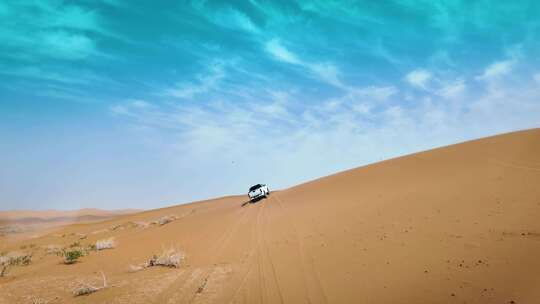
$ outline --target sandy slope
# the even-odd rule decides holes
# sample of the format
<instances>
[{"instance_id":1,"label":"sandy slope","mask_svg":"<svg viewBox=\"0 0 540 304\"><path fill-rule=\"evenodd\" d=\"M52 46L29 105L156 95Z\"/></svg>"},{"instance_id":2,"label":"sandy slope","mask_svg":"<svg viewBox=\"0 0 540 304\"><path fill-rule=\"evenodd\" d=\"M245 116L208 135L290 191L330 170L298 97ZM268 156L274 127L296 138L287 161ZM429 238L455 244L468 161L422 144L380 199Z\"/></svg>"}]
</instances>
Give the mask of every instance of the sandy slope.
<instances>
[{"instance_id":1,"label":"sandy slope","mask_svg":"<svg viewBox=\"0 0 540 304\"><path fill-rule=\"evenodd\" d=\"M124 216L106 222L70 226L57 233L32 240L34 256L32 265L13 268L8 277L0 278L0 303L29 303L31 295L53 303L511 303L540 303L540 140L540 128L483 139L394 159L330 176L272 194L269 199L242 207L244 196L228 197ZM85 245L113 235L118 242L115 249L91 253L75 265L60 265L60 258L45 254L41 246L49 244L68 244L79 239L78 233L86 234L87 238L80 241ZM134 273L128 273L128 265L142 262L165 247L173 247L185 251L186 259L179 269L153 267ZM75 298L69 293L81 281L98 283L100 269L107 275L111 287L88 296ZM177 215L179 219L163 226L136 227L132 222L155 220L164 215ZM29 242L1 246L0 250L13 251Z\"/></svg>"}]
</instances>

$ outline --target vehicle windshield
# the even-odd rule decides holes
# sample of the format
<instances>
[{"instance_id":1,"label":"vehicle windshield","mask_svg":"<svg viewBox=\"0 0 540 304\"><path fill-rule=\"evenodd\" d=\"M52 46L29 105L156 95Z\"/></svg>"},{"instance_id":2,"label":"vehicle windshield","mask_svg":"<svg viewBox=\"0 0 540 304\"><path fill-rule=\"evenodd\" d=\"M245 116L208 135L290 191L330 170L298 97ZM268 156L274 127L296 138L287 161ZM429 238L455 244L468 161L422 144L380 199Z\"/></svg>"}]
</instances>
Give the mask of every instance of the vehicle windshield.
<instances>
[{"instance_id":1,"label":"vehicle windshield","mask_svg":"<svg viewBox=\"0 0 540 304\"><path fill-rule=\"evenodd\" d=\"M250 192L255 190L261 187L263 185L259 184L256 184L258 185L255 185L249 188L249 190Z\"/></svg>"}]
</instances>

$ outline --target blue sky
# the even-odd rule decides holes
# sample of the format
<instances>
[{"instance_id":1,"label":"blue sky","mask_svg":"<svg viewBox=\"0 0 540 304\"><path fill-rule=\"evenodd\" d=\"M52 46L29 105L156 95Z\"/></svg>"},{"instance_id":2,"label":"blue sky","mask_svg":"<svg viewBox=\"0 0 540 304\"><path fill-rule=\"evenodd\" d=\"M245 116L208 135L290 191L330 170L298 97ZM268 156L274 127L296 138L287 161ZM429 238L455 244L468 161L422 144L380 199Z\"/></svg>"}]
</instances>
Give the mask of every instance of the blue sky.
<instances>
[{"instance_id":1,"label":"blue sky","mask_svg":"<svg viewBox=\"0 0 540 304\"><path fill-rule=\"evenodd\" d=\"M540 126L540 2L534 1L180 1L175 3L117 0L88 1L0 1L0 176L0 209L150 208L224 195L244 193L251 184L265 182L272 188L283 188L308 180L380 160L487 135Z\"/></svg>"}]
</instances>

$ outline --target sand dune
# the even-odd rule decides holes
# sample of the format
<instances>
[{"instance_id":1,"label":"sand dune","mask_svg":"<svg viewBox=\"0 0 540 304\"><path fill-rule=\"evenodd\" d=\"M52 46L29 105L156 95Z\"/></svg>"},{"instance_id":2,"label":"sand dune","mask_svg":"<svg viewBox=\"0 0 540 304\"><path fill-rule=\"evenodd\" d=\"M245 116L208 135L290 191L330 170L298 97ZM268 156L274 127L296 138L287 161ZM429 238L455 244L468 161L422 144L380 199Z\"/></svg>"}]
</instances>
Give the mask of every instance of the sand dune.
<instances>
[{"instance_id":1,"label":"sand dune","mask_svg":"<svg viewBox=\"0 0 540 304\"><path fill-rule=\"evenodd\" d=\"M97 223L69 225L53 233L35 239L0 245L0 252L24 251L33 253L31 265L10 267L8 275L0 279L0 303L31 303L33 297L52 303L539 303L540 293L540 128L482 139L394 159L340 173L273 193L268 199L242 207L245 195L227 197L127 215ZM116 248L89 253L73 265L62 265L60 257L46 254L46 245L66 246L74 242L88 245L113 236ZM129 266L142 264L155 254L170 247L186 255L179 268L151 267L134 272L129 272ZM107 276L108 287L87 296L74 297L71 292L83 282L100 285L100 270Z\"/></svg>"},{"instance_id":2,"label":"sand dune","mask_svg":"<svg viewBox=\"0 0 540 304\"><path fill-rule=\"evenodd\" d=\"M88 223L106 220L121 215L139 212L142 210L131 209L121 210L104 210L87 208L83 209L66 211L58 210L46 210L40 211L26 210L0 211L0 238L3 237L5 241L22 240L28 238L34 238L58 229L62 226L77 223Z\"/></svg>"}]
</instances>

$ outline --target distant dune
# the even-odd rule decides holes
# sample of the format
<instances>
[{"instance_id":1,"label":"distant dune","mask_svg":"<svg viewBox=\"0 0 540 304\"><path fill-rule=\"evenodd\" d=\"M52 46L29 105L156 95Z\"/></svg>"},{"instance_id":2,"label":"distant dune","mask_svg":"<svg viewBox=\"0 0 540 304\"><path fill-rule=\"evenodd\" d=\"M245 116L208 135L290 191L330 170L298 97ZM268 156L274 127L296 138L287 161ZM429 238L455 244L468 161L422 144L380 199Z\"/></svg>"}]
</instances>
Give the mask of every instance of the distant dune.
<instances>
[{"instance_id":1,"label":"distant dune","mask_svg":"<svg viewBox=\"0 0 540 304\"><path fill-rule=\"evenodd\" d=\"M142 211L135 209L113 210L87 209L81 209L79 210L71 210L67 211L59 210L48 210L38 211L24 210L0 211L0 237L4 236L8 236L12 239L20 240L29 237L34 237L39 236L61 226L76 223L87 223L101 221L113 218L117 216L133 213Z\"/></svg>"},{"instance_id":2,"label":"distant dune","mask_svg":"<svg viewBox=\"0 0 540 304\"><path fill-rule=\"evenodd\" d=\"M67 211L61 210L42 210L44 211L25 210L0 211L0 220L13 221L17 221L22 219L29 218L48 220L56 218L77 218L86 216L99 217L107 217L131 213L139 212L142 210L134 209L108 210L95 209L91 208L84 208L86 209L71 210Z\"/></svg>"},{"instance_id":3,"label":"distant dune","mask_svg":"<svg viewBox=\"0 0 540 304\"><path fill-rule=\"evenodd\" d=\"M32 262L27 266L13 265L5 277L0 278L0 303L30 303L33 298L52 303L539 303L540 293L540 128L486 138L406 156L343 172L273 193L268 199L241 207L247 195L227 197L126 215L94 223L70 225L35 239L0 243L0 249L5 255L32 254ZM61 257L50 253L50 248L69 247L93 248L99 239L115 248L98 251L91 249L73 265L63 265ZM86 296L74 297L72 292L85 283L102 286L101 270L107 279L107 287ZM152 257L170 249L168 261L179 262L179 267L153 267L164 262L163 256Z\"/></svg>"}]
</instances>

